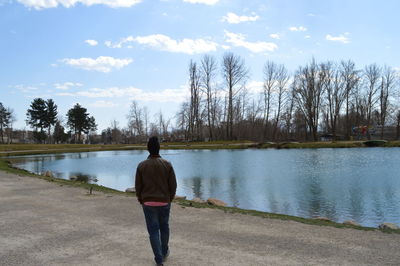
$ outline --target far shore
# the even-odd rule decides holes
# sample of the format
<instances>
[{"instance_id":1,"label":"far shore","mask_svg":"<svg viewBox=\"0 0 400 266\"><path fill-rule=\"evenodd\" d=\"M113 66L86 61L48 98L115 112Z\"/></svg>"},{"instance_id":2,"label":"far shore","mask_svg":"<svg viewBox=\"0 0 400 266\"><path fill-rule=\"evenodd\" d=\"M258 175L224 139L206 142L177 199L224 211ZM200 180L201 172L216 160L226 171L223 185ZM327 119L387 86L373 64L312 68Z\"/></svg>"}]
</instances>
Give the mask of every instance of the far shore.
<instances>
[{"instance_id":1,"label":"far shore","mask_svg":"<svg viewBox=\"0 0 400 266\"><path fill-rule=\"evenodd\" d=\"M342 141L296 142L262 142L240 141L213 141L209 142L166 142L161 144L161 149L247 149L251 148L262 149L266 149L270 148L274 149L305 149L309 148L313 149L318 148L355 148L368 147L363 143L366 141ZM101 151L124 150L146 150L146 144L60 144L0 144L0 157L6 157L16 155L48 154L55 153L86 152ZM389 141L381 147L400 147L400 141Z\"/></svg>"}]
</instances>

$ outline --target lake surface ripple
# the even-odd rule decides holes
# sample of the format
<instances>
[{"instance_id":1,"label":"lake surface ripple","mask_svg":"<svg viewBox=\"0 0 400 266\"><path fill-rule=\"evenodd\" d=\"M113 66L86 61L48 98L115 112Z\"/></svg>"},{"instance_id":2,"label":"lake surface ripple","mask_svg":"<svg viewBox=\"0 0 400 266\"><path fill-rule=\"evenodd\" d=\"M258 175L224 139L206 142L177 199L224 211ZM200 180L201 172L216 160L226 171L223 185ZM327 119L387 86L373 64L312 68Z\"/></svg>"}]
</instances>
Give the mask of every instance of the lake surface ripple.
<instances>
[{"instance_id":1,"label":"lake surface ripple","mask_svg":"<svg viewBox=\"0 0 400 266\"><path fill-rule=\"evenodd\" d=\"M352 219L365 226L376 226L383 222L400 223L400 148L352 148L350 149L301 149L279 150L274 149L258 150L162 150L161 155L173 164L178 182L177 194L191 198L198 197L204 199L214 197L227 202L230 206L305 217L326 216L337 222ZM138 163L147 157L147 151L103 151L86 153L70 153L50 155L17 156L13 158L15 167L16 166L38 174L50 169L59 178L68 179L72 176L82 176L90 182L123 191L134 184L134 175Z\"/></svg>"}]
</instances>

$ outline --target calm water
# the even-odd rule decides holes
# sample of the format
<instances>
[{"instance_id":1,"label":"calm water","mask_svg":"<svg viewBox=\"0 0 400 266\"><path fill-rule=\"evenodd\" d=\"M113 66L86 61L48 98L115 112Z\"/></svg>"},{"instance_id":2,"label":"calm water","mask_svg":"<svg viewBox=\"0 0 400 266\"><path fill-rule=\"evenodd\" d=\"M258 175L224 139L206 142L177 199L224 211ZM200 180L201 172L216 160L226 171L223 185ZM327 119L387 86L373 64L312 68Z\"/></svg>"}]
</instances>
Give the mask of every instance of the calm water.
<instances>
[{"instance_id":1,"label":"calm water","mask_svg":"<svg viewBox=\"0 0 400 266\"><path fill-rule=\"evenodd\" d=\"M305 217L325 216L339 222L349 219L353 219L365 226L376 226L384 221L400 224L400 148L353 148L348 149L234 150L162 150L161 155L173 163L178 181L178 194L189 198L198 197L205 199L215 197L223 200L231 206ZM138 163L147 157L147 151L105 151L86 153L71 153L52 155L23 156L16 158L15 166L37 173L51 170L58 177L67 179L74 175L85 175L91 183L95 183L120 190L133 186L135 169Z\"/></svg>"}]
</instances>

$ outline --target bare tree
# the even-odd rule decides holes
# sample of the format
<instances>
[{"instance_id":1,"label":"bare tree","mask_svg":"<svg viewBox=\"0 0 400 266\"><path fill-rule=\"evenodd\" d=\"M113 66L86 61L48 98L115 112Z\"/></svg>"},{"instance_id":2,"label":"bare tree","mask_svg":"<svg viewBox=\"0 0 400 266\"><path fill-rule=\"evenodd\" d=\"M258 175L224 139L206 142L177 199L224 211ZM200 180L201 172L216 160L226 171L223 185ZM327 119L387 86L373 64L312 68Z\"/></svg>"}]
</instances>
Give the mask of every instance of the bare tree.
<instances>
[{"instance_id":1,"label":"bare tree","mask_svg":"<svg viewBox=\"0 0 400 266\"><path fill-rule=\"evenodd\" d=\"M327 78L326 76L326 72L321 70L320 65L319 67L313 58L312 62L304 67L300 67L295 76L295 93L294 95L298 106L300 110L304 116L308 126L310 132L314 141L318 141L318 123L320 112L322 97L324 90L324 84Z\"/></svg>"},{"instance_id":2,"label":"bare tree","mask_svg":"<svg viewBox=\"0 0 400 266\"><path fill-rule=\"evenodd\" d=\"M227 119L226 134L228 139L231 140L233 139L233 131L234 99L237 94L243 87L247 79L248 73L248 69L246 69L244 61L240 56L235 55L232 53L227 53L223 55L222 72L228 94L227 97Z\"/></svg>"},{"instance_id":3,"label":"bare tree","mask_svg":"<svg viewBox=\"0 0 400 266\"><path fill-rule=\"evenodd\" d=\"M137 102L137 101L133 100L131 103L129 112L127 116L128 121L128 125L129 131L132 137L137 141L141 142L143 141L146 134L145 133L145 118L144 116L146 115L144 109L141 108Z\"/></svg>"},{"instance_id":4,"label":"bare tree","mask_svg":"<svg viewBox=\"0 0 400 266\"><path fill-rule=\"evenodd\" d=\"M263 100L260 96L257 100L253 98L250 102L252 103L247 106L246 115L246 120L249 124L250 131L249 129L247 136L251 139L255 139L260 140L260 136L262 137L261 135L257 133L256 129L260 121L262 122L263 104ZM263 126L262 123L261 126Z\"/></svg>"},{"instance_id":5,"label":"bare tree","mask_svg":"<svg viewBox=\"0 0 400 266\"><path fill-rule=\"evenodd\" d=\"M333 64L328 62L328 63L321 65L321 71L325 71L327 79L326 78L325 86L327 97L328 113L327 113L329 120L329 126L333 136L333 140L336 140L337 136L337 124L342 106L342 105L346 99L347 92L346 87L346 82L343 78L341 71L334 66Z\"/></svg>"},{"instance_id":6,"label":"bare tree","mask_svg":"<svg viewBox=\"0 0 400 266\"><path fill-rule=\"evenodd\" d=\"M121 131L119 127L119 123L115 118L113 121L112 119L110 126L111 132L111 136L112 142L116 144L120 143L121 137Z\"/></svg>"},{"instance_id":7,"label":"bare tree","mask_svg":"<svg viewBox=\"0 0 400 266\"><path fill-rule=\"evenodd\" d=\"M381 134L381 138L383 138L384 130L389 102L389 96L392 91L396 81L396 77L395 72L392 68L386 66L383 71L380 88L380 95L379 99L380 107L380 116Z\"/></svg>"},{"instance_id":8,"label":"bare tree","mask_svg":"<svg viewBox=\"0 0 400 266\"><path fill-rule=\"evenodd\" d=\"M345 120L345 135L347 140L351 139L350 138L351 130L350 120L349 117L350 103L351 105L350 98L354 90L358 85L360 80L359 71L355 69L355 64L353 61L349 60L347 61L342 61L340 67L341 78L345 84L345 103L346 107Z\"/></svg>"},{"instance_id":9,"label":"bare tree","mask_svg":"<svg viewBox=\"0 0 400 266\"><path fill-rule=\"evenodd\" d=\"M236 136L237 138L241 138L247 130L247 124L245 120L245 115L249 107L248 104L248 98L249 98L247 89L244 87L240 92L237 97L236 101L234 101L233 116L233 121L234 127L236 130Z\"/></svg>"},{"instance_id":10,"label":"bare tree","mask_svg":"<svg viewBox=\"0 0 400 266\"><path fill-rule=\"evenodd\" d=\"M10 113L6 107L0 102L0 129L1 143L4 143L4 135L5 129L9 123L10 121Z\"/></svg>"},{"instance_id":11,"label":"bare tree","mask_svg":"<svg viewBox=\"0 0 400 266\"><path fill-rule=\"evenodd\" d=\"M191 61L189 67L189 72L190 94L190 102L189 125L189 140L195 140L193 139L199 140L200 138L201 129L200 110L200 75L199 70L195 62Z\"/></svg>"},{"instance_id":12,"label":"bare tree","mask_svg":"<svg viewBox=\"0 0 400 266\"><path fill-rule=\"evenodd\" d=\"M378 100L378 98L376 97L379 90L379 81L381 73L381 69L375 64L371 64L371 65L366 66L364 70L365 88L365 101L366 117L367 135L368 139L372 138L371 137L370 134L369 129L371 125L371 118L372 112Z\"/></svg>"},{"instance_id":13,"label":"bare tree","mask_svg":"<svg viewBox=\"0 0 400 266\"><path fill-rule=\"evenodd\" d=\"M281 113L282 107L285 103L283 102L287 99L285 99L285 93L287 90L287 86L290 77L287 70L283 64L277 66L277 72L276 77L277 85L276 83L277 92L276 90L277 96L277 107L276 111L274 124L273 129L272 139L276 141L276 136Z\"/></svg>"},{"instance_id":14,"label":"bare tree","mask_svg":"<svg viewBox=\"0 0 400 266\"><path fill-rule=\"evenodd\" d=\"M184 139L187 140L188 140L189 118L189 114L190 112L189 107L189 103L187 102L183 102L181 105L179 112L176 115L177 121L177 125L181 132L184 133Z\"/></svg>"},{"instance_id":15,"label":"bare tree","mask_svg":"<svg viewBox=\"0 0 400 266\"><path fill-rule=\"evenodd\" d=\"M149 118L150 114L148 109L146 105L142 110L143 110L144 127L144 132L146 139L148 138L149 134Z\"/></svg>"},{"instance_id":16,"label":"bare tree","mask_svg":"<svg viewBox=\"0 0 400 266\"><path fill-rule=\"evenodd\" d=\"M264 102L264 138L268 138L268 133L269 117L271 108L272 94L275 89L277 85L278 66L275 62L267 61L264 66L264 72L263 70L264 76L263 92Z\"/></svg>"},{"instance_id":17,"label":"bare tree","mask_svg":"<svg viewBox=\"0 0 400 266\"><path fill-rule=\"evenodd\" d=\"M163 114L161 110L156 114L157 118L157 125L158 125L157 129L158 135L162 136L162 140L164 140L164 141L168 139L168 129L170 125L170 119L165 119Z\"/></svg>"},{"instance_id":18,"label":"bare tree","mask_svg":"<svg viewBox=\"0 0 400 266\"><path fill-rule=\"evenodd\" d=\"M8 140L8 144L11 144L12 142L13 134L13 125L17 120L13 109L8 107L7 110L8 115L7 132L8 132L7 136Z\"/></svg>"},{"instance_id":19,"label":"bare tree","mask_svg":"<svg viewBox=\"0 0 400 266\"><path fill-rule=\"evenodd\" d=\"M295 102L295 98L294 93L295 95L295 88L293 83L291 89L286 95L287 98L285 106L285 110L283 114L283 119L285 124L286 138L287 140L291 139L292 120L293 116L293 111Z\"/></svg>"},{"instance_id":20,"label":"bare tree","mask_svg":"<svg viewBox=\"0 0 400 266\"><path fill-rule=\"evenodd\" d=\"M215 89L213 87L213 82L216 77L217 65L214 57L208 55L204 55L201 61L201 85L203 88L206 95L206 111L209 133L209 137L211 141L213 138L213 132L215 125L215 116L213 116L213 109L216 109L213 105L214 101L213 98Z\"/></svg>"}]
</instances>

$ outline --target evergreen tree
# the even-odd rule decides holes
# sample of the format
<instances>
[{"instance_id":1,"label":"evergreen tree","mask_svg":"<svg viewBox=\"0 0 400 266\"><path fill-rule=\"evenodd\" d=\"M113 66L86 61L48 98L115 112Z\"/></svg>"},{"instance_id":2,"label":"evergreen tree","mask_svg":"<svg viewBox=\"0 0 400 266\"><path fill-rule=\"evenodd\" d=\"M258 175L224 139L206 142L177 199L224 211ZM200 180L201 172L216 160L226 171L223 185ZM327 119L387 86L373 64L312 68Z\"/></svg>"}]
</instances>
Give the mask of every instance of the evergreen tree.
<instances>
[{"instance_id":1,"label":"evergreen tree","mask_svg":"<svg viewBox=\"0 0 400 266\"><path fill-rule=\"evenodd\" d=\"M74 133L75 142L79 141L80 143L81 138L81 134L84 133L88 134L92 130L96 130L97 128L94 117L92 115L90 118L88 112L87 114L87 109L83 107L77 103L74 107L69 110L67 114L68 120L67 124Z\"/></svg>"},{"instance_id":2,"label":"evergreen tree","mask_svg":"<svg viewBox=\"0 0 400 266\"><path fill-rule=\"evenodd\" d=\"M53 136L55 143L62 143L66 142L68 138L68 134L66 133L64 128L59 120L57 120L55 124Z\"/></svg>"},{"instance_id":3,"label":"evergreen tree","mask_svg":"<svg viewBox=\"0 0 400 266\"><path fill-rule=\"evenodd\" d=\"M44 123L46 128L48 129L48 135L49 139L51 135L50 133L51 129L51 126L55 125L57 121L57 116L58 112L57 110L57 106L52 99L49 99L45 102L46 106L46 114Z\"/></svg>"},{"instance_id":4,"label":"evergreen tree","mask_svg":"<svg viewBox=\"0 0 400 266\"><path fill-rule=\"evenodd\" d=\"M32 102L30 106L30 109L27 110L27 121L26 119L27 124L28 124L35 129L34 136L35 139L40 142L44 141L46 137L46 133L44 132L44 128L46 128L46 124L47 108L46 103L43 99L39 98L35 98ZM39 132L37 131L40 130Z\"/></svg>"},{"instance_id":5,"label":"evergreen tree","mask_svg":"<svg viewBox=\"0 0 400 266\"><path fill-rule=\"evenodd\" d=\"M1 142L4 143L4 129L9 125L11 117L11 112L5 108L1 102L0 103L0 130Z\"/></svg>"}]
</instances>

